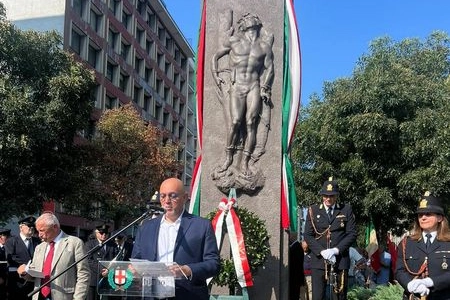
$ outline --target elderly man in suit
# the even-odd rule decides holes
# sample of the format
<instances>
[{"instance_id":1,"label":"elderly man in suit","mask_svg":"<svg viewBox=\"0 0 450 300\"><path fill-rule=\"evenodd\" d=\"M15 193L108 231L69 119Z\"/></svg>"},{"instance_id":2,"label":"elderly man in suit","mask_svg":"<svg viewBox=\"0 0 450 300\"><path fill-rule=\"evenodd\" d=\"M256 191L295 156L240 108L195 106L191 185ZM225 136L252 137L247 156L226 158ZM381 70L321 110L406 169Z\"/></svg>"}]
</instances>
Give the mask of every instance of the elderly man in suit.
<instances>
[{"instance_id":1,"label":"elderly man in suit","mask_svg":"<svg viewBox=\"0 0 450 300\"><path fill-rule=\"evenodd\" d=\"M175 299L184 300L209 300L206 279L214 276L219 272L220 264L216 240L212 226L209 220L185 212L185 204L188 199L182 181L176 178L169 178L162 182L159 192L159 198L165 213L159 217L145 221L138 230L131 258L146 259L151 261L168 262L176 262L177 264L170 267L175 277L180 278L175 281Z\"/></svg>"},{"instance_id":2,"label":"elderly man in suit","mask_svg":"<svg viewBox=\"0 0 450 300\"><path fill-rule=\"evenodd\" d=\"M32 216L28 216L18 221L19 227L19 235L10 237L5 244L5 248L7 255L8 266L9 270L8 277L8 291L10 299L19 300L31 299L26 295L33 290L33 284L25 281L24 279L20 278L17 273L17 269L20 265L28 263L33 257L35 249L40 242L38 238L33 236L35 232L35 224L36 218Z\"/></svg>"},{"instance_id":3,"label":"elderly man in suit","mask_svg":"<svg viewBox=\"0 0 450 300\"><path fill-rule=\"evenodd\" d=\"M77 237L68 235L61 230L59 221L55 215L51 213L44 213L36 220L36 228L43 243L37 246L31 264L19 266L18 273L27 280L33 279L29 273L33 270L43 273L44 278L34 278L34 282L35 288L41 288L40 291L33 295L33 300L85 300L89 284L90 273L88 264L86 260L80 259L85 256L84 245L83 241ZM49 284L44 284L57 274L62 274ZM80 260L81 261L73 267L67 270L67 267Z\"/></svg>"},{"instance_id":4,"label":"elderly man in suit","mask_svg":"<svg viewBox=\"0 0 450 300\"><path fill-rule=\"evenodd\" d=\"M357 236L355 218L351 206L347 204L337 202L337 198L339 194L339 187L336 181L331 177L323 184L321 192L322 203L312 205L308 208L308 212L305 227L304 237L312 253L311 258L312 284L312 300L323 300L326 293L326 284L329 283L329 289L330 299L337 300L347 300L348 270L350 266L349 249L351 245L355 242Z\"/></svg>"}]
</instances>

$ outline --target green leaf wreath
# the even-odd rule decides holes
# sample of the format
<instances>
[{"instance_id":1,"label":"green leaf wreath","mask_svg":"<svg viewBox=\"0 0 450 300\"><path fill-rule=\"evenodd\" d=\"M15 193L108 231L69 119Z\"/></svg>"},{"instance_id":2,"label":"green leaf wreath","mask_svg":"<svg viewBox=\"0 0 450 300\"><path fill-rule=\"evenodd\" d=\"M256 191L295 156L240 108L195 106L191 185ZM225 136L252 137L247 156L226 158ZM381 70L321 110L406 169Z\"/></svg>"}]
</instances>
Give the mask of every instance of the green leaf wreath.
<instances>
[{"instance_id":1,"label":"green leaf wreath","mask_svg":"<svg viewBox=\"0 0 450 300\"><path fill-rule=\"evenodd\" d=\"M269 236L265 224L255 213L251 212L245 208L236 207L234 209L239 219L242 230L247 256L252 274L253 276L255 274L259 266L263 265L270 253ZM228 286L231 292L233 289L239 285L235 270L233 259L231 258L221 258L221 272L215 277L214 277L211 283L220 286ZM215 211L208 214L207 218L211 220L213 219L217 211ZM226 226L223 226L224 233L223 237L227 232Z\"/></svg>"}]
</instances>

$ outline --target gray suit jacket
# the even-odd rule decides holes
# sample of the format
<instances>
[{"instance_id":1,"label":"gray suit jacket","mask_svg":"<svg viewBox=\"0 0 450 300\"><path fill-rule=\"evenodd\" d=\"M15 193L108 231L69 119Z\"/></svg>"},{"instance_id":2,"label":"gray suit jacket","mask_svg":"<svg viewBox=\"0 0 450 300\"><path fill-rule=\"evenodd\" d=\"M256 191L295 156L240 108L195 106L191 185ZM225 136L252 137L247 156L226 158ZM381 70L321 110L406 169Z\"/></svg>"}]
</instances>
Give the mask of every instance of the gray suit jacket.
<instances>
[{"instance_id":1,"label":"gray suit jacket","mask_svg":"<svg viewBox=\"0 0 450 300\"><path fill-rule=\"evenodd\" d=\"M86 258L56 279L51 284L51 289L52 299L63 300L83 300L86 298L89 285L90 273L89 267ZM52 263L52 277L59 274L76 261L80 259L85 255L84 244L82 240L77 237L68 235L63 232L62 239L56 249ZM47 246L47 242L43 242L36 247L32 263L30 265L30 269L34 269L38 271L42 271L45 257L45 251ZM35 288L41 287L41 278L35 278ZM38 300L39 293L33 294L33 300Z\"/></svg>"}]
</instances>

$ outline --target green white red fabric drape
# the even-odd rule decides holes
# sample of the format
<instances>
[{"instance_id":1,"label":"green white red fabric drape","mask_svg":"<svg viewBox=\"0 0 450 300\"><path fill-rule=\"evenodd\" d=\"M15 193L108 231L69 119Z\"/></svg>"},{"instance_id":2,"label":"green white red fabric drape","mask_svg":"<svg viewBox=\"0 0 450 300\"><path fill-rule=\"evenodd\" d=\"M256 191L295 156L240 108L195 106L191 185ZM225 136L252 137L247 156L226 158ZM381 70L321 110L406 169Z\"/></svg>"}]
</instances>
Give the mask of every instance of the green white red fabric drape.
<instances>
[{"instance_id":1,"label":"green white red fabric drape","mask_svg":"<svg viewBox=\"0 0 450 300\"><path fill-rule=\"evenodd\" d=\"M200 186L202 154L202 144L203 138L202 134L203 124L203 102L204 80L204 70L205 42L206 20L206 0L204 0L202 10L200 28L197 57L196 84L196 93L197 107L196 115L197 125L198 143L199 155L197 158L192 179L191 188L191 197L189 208L189 212L193 214L199 215L200 209Z\"/></svg>"},{"instance_id":2,"label":"green white red fabric drape","mask_svg":"<svg viewBox=\"0 0 450 300\"><path fill-rule=\"evenodd\" d=\"M233 260L238 281L241 287L249 287L253 285L253 282L250 267L247 257L243 234L239 218L234 209L236 202L236 197L234 189L231 189L229 199L223 198L220 202L218 207L219 209L212 221L212 225L214 229L218 246L218 249L221 249L221 244L223 240L223 225L225 220L226 230L228 234Z\"/></svg>"},{"instance_id":3,"label":"green white red fabric drape","mask_svg":"<svg viewBox=\"0 0 450 300\"><path fill-rule=\"evenodd\" d=\"M283 79L282 114L282 177L281 200L281 224L284 229L289 229L293 231L297 231L297 200L295 190L291 163L289 157L289 152L292 139L297 121L300 101L301 68L300 49L298 32L296 19L292 0L285 0L284 33L284 60Z\"/></svg>"}]
</instances>

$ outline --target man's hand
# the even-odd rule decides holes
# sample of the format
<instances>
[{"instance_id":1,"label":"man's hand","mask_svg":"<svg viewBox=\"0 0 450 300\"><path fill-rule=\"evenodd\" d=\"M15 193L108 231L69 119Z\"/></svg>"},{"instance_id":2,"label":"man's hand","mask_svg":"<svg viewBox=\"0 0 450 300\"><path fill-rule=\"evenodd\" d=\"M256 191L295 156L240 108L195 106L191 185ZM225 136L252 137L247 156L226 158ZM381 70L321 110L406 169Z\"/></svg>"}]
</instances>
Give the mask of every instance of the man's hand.
<instances>
[{"instance_id":1,"label":"man's hand","mask_svg":"<svg viewBox=\"0 0 450 300\"><path fill-rule=\"evenodd\" d=\"M20 276L24 276L28 273L24 270L26 269L26 264L23 264L19 266L17 270L17 272L19 275Z\"/></svg>"}]
</instances>

